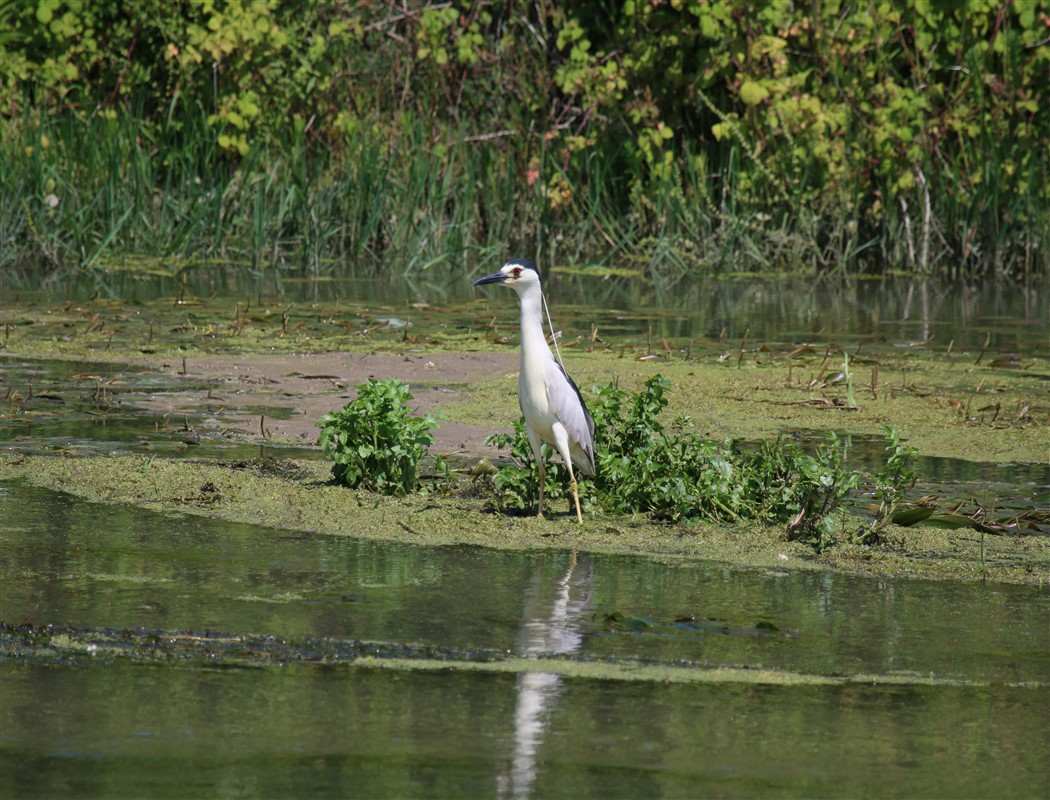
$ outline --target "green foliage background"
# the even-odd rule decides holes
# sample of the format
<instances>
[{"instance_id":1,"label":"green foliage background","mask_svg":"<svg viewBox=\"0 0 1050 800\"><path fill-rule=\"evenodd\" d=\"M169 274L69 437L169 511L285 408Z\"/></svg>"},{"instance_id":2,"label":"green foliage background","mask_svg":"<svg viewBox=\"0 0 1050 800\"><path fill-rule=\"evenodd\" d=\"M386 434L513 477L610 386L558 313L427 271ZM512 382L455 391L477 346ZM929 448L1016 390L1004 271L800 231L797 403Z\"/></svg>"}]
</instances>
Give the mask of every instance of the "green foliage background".
<instances>
[{"instance_id":1,"label":"green foliage background","mask_svg":"<svg viewBox=\"0 0 1050 800\"><path fill-rule=\"evenodd\" d=\"M0 258L5 266L96 265L133 255L197 261L231 260L320 270L385 265L405 272L516 250L560 261L616 260L660 276L696 270L906 271L917 274L1045 276L1050 268L1050 116L1045 112L1050 71L1050 11L1035 0L766 3L693 1L398 3L265 0L0 0Z\"/></svg>"}]
</instances>

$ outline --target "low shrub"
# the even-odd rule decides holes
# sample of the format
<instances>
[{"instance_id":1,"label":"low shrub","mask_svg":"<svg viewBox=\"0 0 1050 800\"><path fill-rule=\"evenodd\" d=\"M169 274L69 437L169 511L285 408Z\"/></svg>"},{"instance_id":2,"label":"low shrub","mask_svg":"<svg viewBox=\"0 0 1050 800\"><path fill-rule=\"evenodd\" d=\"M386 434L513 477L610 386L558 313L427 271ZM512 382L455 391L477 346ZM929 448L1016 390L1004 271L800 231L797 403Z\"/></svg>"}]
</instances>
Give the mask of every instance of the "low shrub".
<instances>
[{"instance_id":1,"label":"low shrub","mask_svg":"<svg viewBox=\"0 0 1050 800\"><path fill-rule=\"evenodd\" d=\"M429 415L422 417L412 416L406 404L413 398L408 386L396 378L380 380L369 378L366 384L358 387L356 399L345 405L343 409L323 415L316 424L321 430L319 441L325 454L333 460L332 472L336 480L354 488L361 487L388 495L404 495L419 488L419 464L433 442L431 431L438 423Z\"/></svg>"},{"instance_id":2,"label":"low shrub","mask_svg":"<svg viewBox=\"0 0 1050 800\"><path fill-rule=\"evenodd\" d=\"M834 516L861 482L861 476L843 466L843 448L834 433L811 454L794 438L782 437L751 448L731 439L723 443L706 441L693 431L688 417L678 417L667 430L658 417L666 405L667 380L658 374L647 381L641 390L631 395L611 384L596 389L596 399L590 404L595 423L596 477L580 484L583 503L614 513L646 513L658 519L677 521L686 519L725 522L755 520L787 525L789 536L821 542L838 528ZM519 466L503 467L493 479L502 508L527 509L536 503L537 483L523 418L518 420L513 433L489 437L489 444L508 448ZM912 451L893 438L887 467L878 474L879 498L898 499L914 477L905 464ZM563 464L555 462L548 469L547 496L554 499L564 496L567 472Z\"/></svg>"}]
</instances>

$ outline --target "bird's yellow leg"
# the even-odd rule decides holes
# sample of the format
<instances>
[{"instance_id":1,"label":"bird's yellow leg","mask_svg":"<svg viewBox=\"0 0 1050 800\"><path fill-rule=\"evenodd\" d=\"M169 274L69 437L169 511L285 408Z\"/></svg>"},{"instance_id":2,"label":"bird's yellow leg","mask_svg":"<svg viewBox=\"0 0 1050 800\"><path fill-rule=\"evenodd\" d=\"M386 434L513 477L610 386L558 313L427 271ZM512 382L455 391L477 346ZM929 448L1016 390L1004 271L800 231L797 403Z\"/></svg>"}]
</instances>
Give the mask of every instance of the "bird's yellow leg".
<instances>
[{"instance_id":1,"label":"bird's yellow leg","mask_svg":"<svg viewBox=\"0 0 1050 800\"><path fill-rule=\"evenodd\" d=\"M569 466L570 482L577 519L579 524L583 524L582 515L578 492L578 486L572 468L571 462L569 462Z\"/></svg>"},{"instance_id":2,"label":"bird's yellow leg","mask_svg":"<svg viewBox=\"0 0 1050 800\"><path fill-rule=\"evenodd\" d=\"M542 461L538 457L537 460L538 494L538 516L543 516L544 487L545 481L545 467Z\"/></svg>"}]
</instances>

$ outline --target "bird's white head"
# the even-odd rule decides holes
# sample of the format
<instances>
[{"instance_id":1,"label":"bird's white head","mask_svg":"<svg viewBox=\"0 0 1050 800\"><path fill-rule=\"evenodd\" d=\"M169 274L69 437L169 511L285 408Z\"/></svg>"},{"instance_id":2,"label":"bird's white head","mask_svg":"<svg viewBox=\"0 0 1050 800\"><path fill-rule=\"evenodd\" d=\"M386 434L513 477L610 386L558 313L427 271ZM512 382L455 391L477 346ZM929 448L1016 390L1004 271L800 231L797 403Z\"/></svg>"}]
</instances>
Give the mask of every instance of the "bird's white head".
<instances>
[{"instance_id":1,"label":"bird's white head","mask_svg":"<svg viewBox=\"0 0 1050 800\"><path fill-rule=\"evenodd\" d=\"M519 294L534 286L538 287L540 283L539 273L534 263L526 258L516 258L505 263L499 271L481 278L473 282L473 286L497 283L506 284L517 290Z\"/></svg>"}]
</instances>

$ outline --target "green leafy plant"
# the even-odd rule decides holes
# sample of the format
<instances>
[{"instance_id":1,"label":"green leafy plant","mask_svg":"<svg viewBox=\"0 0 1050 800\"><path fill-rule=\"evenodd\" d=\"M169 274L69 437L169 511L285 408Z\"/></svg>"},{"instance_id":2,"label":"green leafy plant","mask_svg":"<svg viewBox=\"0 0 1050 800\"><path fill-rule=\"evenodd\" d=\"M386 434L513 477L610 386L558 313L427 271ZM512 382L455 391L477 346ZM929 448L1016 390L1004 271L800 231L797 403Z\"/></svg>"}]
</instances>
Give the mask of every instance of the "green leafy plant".
<instances>
[{"instance_id":1,"label":"green leafy plant","mask_svg":"<svg viewBox=\"0 0 1050 800\"><path fill-rule=\"evenodd\" d=\"M861 476L857 473L843 468L843 450L835 433L830 432L826 441L819 446L814 456L809 456L799 450L796 446L792 454L797 465L798 474L792 478L798 480L795 490L805 501L797 504L798 511L788 526L789 537L813 541L818 549L823 550L832 535L838 527L835 523L833 514L840 510L852 492L860 486Z\"/></svg>"},{"instance_id":2,"label":"green leafy plant","mask_svg":"<svg viewBox=\"0 0 1050 800\"><path fill-rule=\"evenodd\" d=\"M538 486L533 455L527 436L524 418L520 417L515 421L513 434L495 434L486 438L485 444L501 449L508 449L515 466L504 467L496 472L492 479L496 492L497 501L501 509L520 511L535 507L538 501ZM568 496L568 472L561 461L551 461L552 449L544 443L542 450L547 467L545 487L545 501L558 500ZM583 480L579 485L581 504L585 507L593 507L593 485Z\"/></svg>"},{"instance_id":3,"label":"green leafy plant","mask_svg":"<svg viewBox=\"0 0 1050 800\"><path fill-rule=\"evenodd\" d=\"M913 446L903 444L896 429L891 426L884 426L884 432L888 440L886 462L875 478L875 497L879 502L874 521L859 533L858 540L862 543L869 544L877 541L883 528L892 521L899 505L916 481L916 476L910 465L912 457L918 452Z\"/></svg>"},{"instance_id":4,"label":"green leafy plant","mask_svg":"<svg viewBox=\"0 0 1050 800\"><path fill-rule=\"evenodd\" d=\"M316 424L322 429L319 440L325 454L334 461L332 471L336 480L352 487L362 487L388 495L402 495L415 490L419 485L419 465L434 440L430 432L438 423L429 415L422 418L411 415L406 403L412 399L408 386L396 378L380 380L369 378L366 384L359 386L357 398L338 411L323 415Z\"/></svg>"},{"instance_id":5,"label":"green leafy plant","mask_svg":"<svg viewBox=\"0 0 1050 800\"><path fill-rule=\"evenodd\" d=\"M640 391L630 394L611 384L597 389L591 409L596 424L596 477L580 483L583 502L617 513L646 513L664 520L696 519L720 522L755 520L788 525L789 536L823 541L836 527L834 516L859 484L860 476L843 468L843 448L834 433L810 455L796 440L784 437L749 448L733 440L722 443L705 441L691 429L688 417L677 418L668 431L658 417L667 404L668 381L658 374L649 379ZM494 478L498 501L503 508L528 508L536 501L537 487L524 422L519 419L513 435L490 436L488 443L509 448L518 466L502 468ZM563 496L567 472L562 464L550 463L547 495L553 498Z\"/></svg>"}]
</instances>

